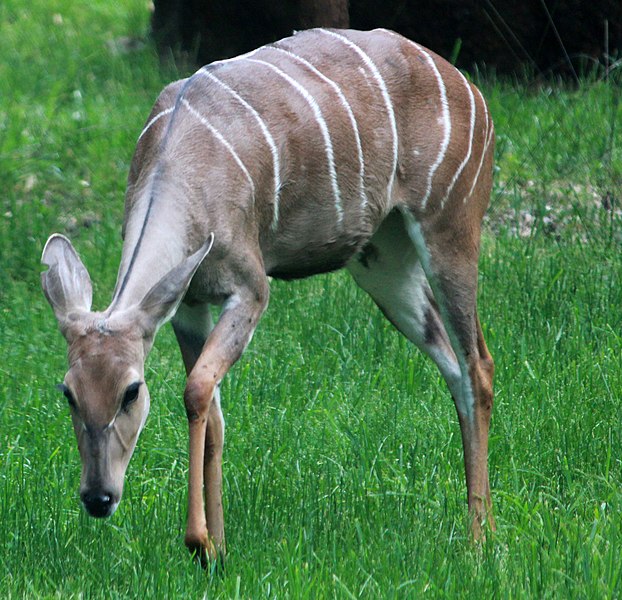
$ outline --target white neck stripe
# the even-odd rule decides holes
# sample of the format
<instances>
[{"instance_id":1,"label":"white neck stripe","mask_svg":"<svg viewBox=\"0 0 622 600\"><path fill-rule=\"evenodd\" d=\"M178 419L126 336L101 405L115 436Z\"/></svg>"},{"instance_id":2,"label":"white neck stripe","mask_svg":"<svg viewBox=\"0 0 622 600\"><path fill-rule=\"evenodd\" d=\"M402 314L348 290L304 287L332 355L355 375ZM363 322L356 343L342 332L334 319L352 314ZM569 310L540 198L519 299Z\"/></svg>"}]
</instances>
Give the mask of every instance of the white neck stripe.
<instances>
[{"instance_id":1,"label":"white neck stripe","mask_svg":"<svg viewBox=\"0 0 622 600\"><path fill-rule=\"evenodd\" d=\"M169 114L175 110L175 105L164 110L159 113L149 121L140 134L137 140L137 143L139 141L152 125L162 117ZM211 65L220 65L244 59L253 55L265 47L261 47L242 55L213 62ZM207 67L202 67L197 73L204 73Z\"/></svg>"},{"instance_id":2,"label":"white neck stripe","mask_svg":"<svg viewBox=\"0 0 622 600\"><path fill-rule=\"evenodd\" d=\"M137 144L145 133L150 129L152 125L162 117L171 113L174 111L174 106L164 109L164 110L159 113L149 121L140 134L137 140Z\"/></svg>"}]
</instances>

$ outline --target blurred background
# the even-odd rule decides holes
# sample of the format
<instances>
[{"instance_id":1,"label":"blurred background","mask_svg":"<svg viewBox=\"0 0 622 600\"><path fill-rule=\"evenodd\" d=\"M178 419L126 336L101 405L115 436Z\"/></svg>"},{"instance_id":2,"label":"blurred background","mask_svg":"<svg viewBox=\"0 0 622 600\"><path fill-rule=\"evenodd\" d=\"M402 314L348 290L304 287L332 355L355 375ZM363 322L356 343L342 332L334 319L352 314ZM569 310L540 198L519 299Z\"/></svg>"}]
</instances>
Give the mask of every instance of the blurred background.
<instances>
[{"instance_id":1,"label":"blurred background","mask_svg":"<svg viewBox=\"0 0 622 600\"><path fill-rule=\"evenodd\" d=\"M528 73L540 75L561 74L575 76L598 63L608 64L620 57L622 46L622 3L617 0L528 0L520 2L513 0L387 0L380 2L369 0L218 0L154 0L152 30L161 55L182 54L201 64L240 53L289 35L292 30L320 26L362 29L389 28L423 44L464 69L479 65L503 74Z\"/></svg>"}]
</instances>

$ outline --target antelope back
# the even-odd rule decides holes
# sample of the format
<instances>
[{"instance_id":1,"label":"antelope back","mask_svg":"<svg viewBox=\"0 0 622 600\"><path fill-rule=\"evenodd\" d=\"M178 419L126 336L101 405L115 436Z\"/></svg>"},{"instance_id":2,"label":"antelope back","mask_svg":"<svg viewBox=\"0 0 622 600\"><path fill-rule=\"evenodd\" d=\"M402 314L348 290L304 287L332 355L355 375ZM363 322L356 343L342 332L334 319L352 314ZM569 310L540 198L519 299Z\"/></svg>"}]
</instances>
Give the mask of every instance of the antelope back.
<instances>
[{"instance_id":1,"label":"antelope back","mask_svg":"<svg viewBox=\"0 0 622 600\"><path fill-rule=\"evenodd\" d=\"M435 218L450 209L479 224L488 200L471 197L481 171L488 169L493 126L481 94L461 73L437 55L390 31L308 30L239 57L206 66L186 80L168 86L158 100L140 136L131 170L127 212L138 210L144 215L147 206L135 207L151 184L151 198L158 202L157 181L174 181L184 189L194 208L186 213L199 215L193 226L204 237L208 228L217 231L215 246L230 242L228 231L259 245L268 274L292 278L341 266L360 248L394 207L405 204L420 220Z\"/></svg>"}]
</instances>

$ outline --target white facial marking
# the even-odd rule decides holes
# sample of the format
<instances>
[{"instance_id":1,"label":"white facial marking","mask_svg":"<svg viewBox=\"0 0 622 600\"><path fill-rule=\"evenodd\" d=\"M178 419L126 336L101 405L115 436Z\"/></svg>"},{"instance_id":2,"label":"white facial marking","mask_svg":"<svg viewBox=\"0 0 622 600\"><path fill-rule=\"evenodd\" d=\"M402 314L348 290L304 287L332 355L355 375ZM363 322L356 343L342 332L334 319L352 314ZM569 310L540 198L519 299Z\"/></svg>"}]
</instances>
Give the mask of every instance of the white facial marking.
<instances>
[{"instance_id":1,"label":"white facial marking","mask_svg":"<svg viewBox=\"0 0 622 600\"><path fill-rule=\"evenodd\" d=\"M216 83L232 96L247 110L248 110L260 127L263 135L271 151L273 162L274 192L274 209L273 214L272 229L275 231L278 225L279 211L279 201L281 181L280 180L280 162L279 153L275 141L268 128L264 120L254 108L233 89L210 72L204 68L198 72L202 75L207 77Z\"/></svg>"},{"instance_id":2,"label":"white facial marking","mask_svg":"<svg viewBox=\"0 0 622 600\"><path fill-rule=\"evenodd\" d=\"M164 110L159 113L149 121L142 131L137 140L137 143L154 123L164 116L168 115L174 111L174 105Z\"/></svg>"},{"instance_id":3,"label":"white facial marking","mask_svg":"<svg viewBox=\"0 0 622 600\"><path fill-rule=\"evenodd\" d=\"M320 32L338 39L356 52L363 61L375 79L380 89L387 111L393 142L393 157L391 174L387 190L387 199L390 201L398 164L398 137L396 121L393 106L385 83L376 65L371 59L359 46L343 35L339 33L325 29L319 29Z\"/></svg>"},{"instance_id":4,"label":"white facial marking","mask_svg":"<svg viewBox=\"0 0 622 600\"><path fill-rule=\"evenodd\" d=\"M191 114L201 122L226 148L240 168L247 179L251 188L253 199L255 196L255 186L248 170L232 146L214 126L210 122L191 106L189 102L183 97L181 101Z\"/></svg>"},{"instance_id":5,"label":"white facial marking","mask_svg":"<svg viewBox=\"0 0 622 600\"><path fill-rule=\"evenodd\" d=\"M443 209L445 204L449 197L457 181L469 160L471 156L475 126L476 108L474 96L471 87L465 77L458 71L459 74L469 94L470 108L470 125L468 149L465 157L458 168L451 181L444 197L441 202L441 209Z\"/></svg>"},{"instance_id":6,"label":"white facial marking","mask_svg":"<svg viewBox=\"0 0 622 600\"><path fill-rule=\"evenodd\" d=\"M146 422L150 407L150 398L148 394L147 393L143 406L143 410L137 436L138 435L142 432L142 431Z\"/></svg>"},{"instance_id":7,"label":"white facial marking","mask_svg":"<svg viewBox=\"0 0 622 600\"><path fill-rule=\"evenodd\" d=\"M367 205L367 197L365 191L365 173L364 160L360 136L356 119L351 107L344 95L340 87L331 79L318 70L315 66L305 59L292 52L274 45L272 49L280 52L286 55L292 59L302 64L325 82L335 91L339 98L341 104L346 111L354 134L359 164L359 190L361 202L361 207L364 211Z\"/></svg>"},{"instance_id":8,"label":"white facial marking","mask_svg":"<svg viewBox=\"0 0 622 600\"><path fill-rule=\"evenodd\" d=\"M125 452L127 452L129 448L129 444L125 441L120 432L116 424L116 417L112 422L111 424L114 432L122 447Z\"/></svg>"},{"instance_id":9,"label":"white facial marking","mask_svg":"<svg viewBox=\"0 0 622 600\"><path fill-rule=\"evenodd\" d=\"M324 118L320 107L314 97L298 82L286 73L271 63L261 60L249 58L247 61L266 66L289 83L296 89L309 105L320 128L324 140L328 166L329 175L338 217L338 223L341 224L343 220L343 211L335 166L334 153L331 139L326 122Z\"/></svg>"}]
</instances>

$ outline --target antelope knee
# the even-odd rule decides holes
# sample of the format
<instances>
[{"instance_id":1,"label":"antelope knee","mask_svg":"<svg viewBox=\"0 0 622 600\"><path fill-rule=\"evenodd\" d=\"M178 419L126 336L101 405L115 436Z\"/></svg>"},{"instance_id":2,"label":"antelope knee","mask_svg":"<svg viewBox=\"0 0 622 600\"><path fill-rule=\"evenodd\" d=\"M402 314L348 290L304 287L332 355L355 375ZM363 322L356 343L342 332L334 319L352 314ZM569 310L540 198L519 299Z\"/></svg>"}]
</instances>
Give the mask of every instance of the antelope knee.
<instances>
[{"instance_id":1,"label":"antelope knee","mask_svg":"<svg viewBox=\"0 0 622 600\"><path fill-rule=\"evenodd\" d=\"M492 358L488 357L479 360L477 372L477 385L478 393L477 395L479 404L488 412L492 411L493 401L493 387L494 365Z\"/></svg>"},{"instance_id":2,"label":"antelope knee","mask_svg":"<svg viewBox=\"0 0 622 600\"><path fill-rule=\"evenodd\" d=\"M494 378L495 366L493 358L489 355L480 359L480 368L486 375L491 382Z\"/></svg>"},{"instance_id":3,"label":"antelope knee","mask_svg":"<svg viewBox=\"0 0 622 600\"><path fill-rule=\"evenodd\" d=\"M190 422L199 420L206 421L210 406L214 397L215 383L198 378L191 375L187 382L184 393L184 400L187 417Z\"/></svg>"}]
</instances>

